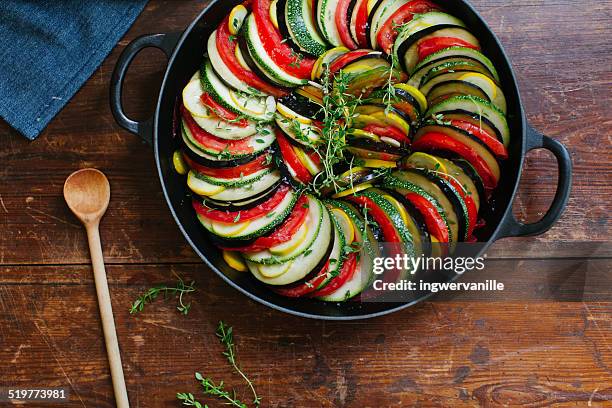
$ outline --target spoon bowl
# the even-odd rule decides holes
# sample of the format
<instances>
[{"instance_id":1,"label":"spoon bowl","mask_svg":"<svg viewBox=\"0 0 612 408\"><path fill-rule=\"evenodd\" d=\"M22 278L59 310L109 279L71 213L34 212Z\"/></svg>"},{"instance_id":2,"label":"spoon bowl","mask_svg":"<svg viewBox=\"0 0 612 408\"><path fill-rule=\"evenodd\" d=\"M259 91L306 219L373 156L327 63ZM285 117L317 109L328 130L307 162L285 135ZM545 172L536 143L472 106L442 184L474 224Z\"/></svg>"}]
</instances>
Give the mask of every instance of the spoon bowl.
<instances>
[{"instance_id":1,"label":"spoon bowl","mask_svg":"<svg viewBox=\"0 0 612 408\"><path fill-rule=\"evenodd\" d=\"M64 197L68 206L75 215L85 224L99 221L106 211L108 207L110 199L110 185L107 178L101 171L91 168L87 168L72 173L66 180L64 186Z\"/></svg>"}]
</instances>

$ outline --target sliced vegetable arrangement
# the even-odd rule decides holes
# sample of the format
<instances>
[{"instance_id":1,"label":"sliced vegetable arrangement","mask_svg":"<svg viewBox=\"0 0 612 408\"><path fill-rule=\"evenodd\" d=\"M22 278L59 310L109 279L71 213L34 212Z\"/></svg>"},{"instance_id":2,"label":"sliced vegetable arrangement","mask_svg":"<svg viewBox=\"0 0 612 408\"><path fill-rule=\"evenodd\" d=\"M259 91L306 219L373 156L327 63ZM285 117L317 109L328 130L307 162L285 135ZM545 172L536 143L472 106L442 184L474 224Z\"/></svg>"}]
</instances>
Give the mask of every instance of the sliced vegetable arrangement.
<instances>
[{"instance_id":1,"label":"sliced vegetable arrangement","mask_svg":"<svg viewBox=\"0 0 612 408\"><path fill-rule=\"evenodd\" d=\"M178 173L185 175L197 217L231 269L252 274L262 285L285 297L308 297L336 303L363 295L374 279L373 259L398 254L437 256L449 254L458 242L474 240L474 231L484 223L479 217L502 176L501 163L507 158L511 134L506 118L507 104L497 71L466 24L429 0L251 0L235 7L206 40L207 52L201 66L186 85L178 108L177 139L181 145L172 159ZM389 270L382 277L387 283L409 278L407 270Z\"/></svg>"}]
</instances>

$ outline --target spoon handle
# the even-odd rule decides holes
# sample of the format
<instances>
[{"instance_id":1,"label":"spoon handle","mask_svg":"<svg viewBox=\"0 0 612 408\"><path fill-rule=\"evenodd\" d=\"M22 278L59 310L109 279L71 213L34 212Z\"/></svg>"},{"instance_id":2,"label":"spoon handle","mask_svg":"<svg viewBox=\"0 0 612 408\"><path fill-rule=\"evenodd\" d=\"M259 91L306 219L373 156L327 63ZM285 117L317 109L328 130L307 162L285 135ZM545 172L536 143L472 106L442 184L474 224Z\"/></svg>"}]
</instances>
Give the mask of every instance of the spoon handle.
<instances>
[{"instance_id":1,"label":"spoon handle","mask_svg":"<svg viewBox=\"0 0 612 408\"><path fill-rule=\"evenodd\" d=\"M98 224L97 222L86 227L92 263L94 272L94 276L106 347L111 373L116 402L118 408L129 408L129 404L121 360L109 291L103 257Z\"/></svg>"}]
</instances>

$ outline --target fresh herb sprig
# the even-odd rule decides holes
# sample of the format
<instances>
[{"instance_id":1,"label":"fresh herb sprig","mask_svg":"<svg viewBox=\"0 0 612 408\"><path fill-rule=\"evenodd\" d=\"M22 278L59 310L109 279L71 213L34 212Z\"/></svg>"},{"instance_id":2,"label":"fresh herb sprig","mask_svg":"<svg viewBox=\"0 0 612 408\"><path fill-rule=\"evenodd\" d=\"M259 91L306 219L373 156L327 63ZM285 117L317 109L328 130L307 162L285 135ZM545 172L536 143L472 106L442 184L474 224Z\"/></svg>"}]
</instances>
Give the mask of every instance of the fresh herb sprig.
<instances>
[{"instance_id":1,"label":"fresh herb sprig","mask_svg":"<svg viewBox=\"0 0 612 408\"><path fill-rule=\"evenodd\" d=\"M156 299L161 294L163 294L165 298L178 295L178 301L177 310L182 314L187 315L191 307L191 303L185 304L183 300L184 295L195 291L195 281L192 281L188 284L185 283L181 277L177 276L178 281L174 286L166 285L160 285L150 288L133 302L130 309L130 314L134 314L143 311L144 307Z\"/></svg>"},{"instance_id":2,"label":"fresh herb sprig","mask_svg":"<svg viewBox=\"0 0 612 408\"><path fill-rule=\"evenodd\" d=\"M215 384L210 378L204 377L199 372L195 373L195 378L199 381L203 388L203 392L208 395L227 400L227 404L234 406L238 408L248 408L246 404L242 402L238 399L234 390L230 392L224 389L224 384L222 380L219 384ZM177 396L178 399L178 393Z\"/></svg>"},{"instance_id":3,"label":"fresh herb sprig","mask_svg":"<svg viewBox=\"0 0 612 408\"><path fill-rule=\"evenodd\" d=\"M393 107L393 103L397 102L398 98L396 94L395 85L401 78L401 72L395 68L400 65L396 54L391 52L390 57L391 60L386 84L384 85L383 103L385 106L385 113L387 116Z\"/></svg>"},{"instance_id":4,"label":"fresh herb sprig","mask_svg":"<svg viewBox=\"0 0 612 408\"><path fill-rule=\"evenodd\" d=\"M233 339L233 328L220 321L215 333L221 343L226 349L222 353L226 358L232 367L247 383L251 389L254 398L253 403L255 407L259 407L261 402L261 397L258 396L252 382L239 367L236 361L236 354L235 345ZM235 390L228 391L224 387L223 381L217 384L210 377L204 377L200 372L195 372L195 378L203 388L204 394L226 400L226 404L239 408L249 408L246 404L238 399ZM197 408L206 408L208 406L196 400L193 394L189 393L177 393L176 396L185 406L193 406Z\"/></svg>"},{"instance_id":5,"label":"fresh herb sprig","mask_svg":"<svg viewBox=\"0 0 612 408\"><path fill-rule=\"evenodd\" d=\"M235 346L233 340L233 331L232 327L228 326L222 321L220 321L216 331L216 335L221 343L227 350L222 353L224 355L237 373L243 378L250 388L254 398L253 402L256 406L260 406L261 398L257 394L252 381L248 378L237 364L236 359Z\"/></svg>"},{"instance_id":6,"label":"fresh herb sprig","mask_svg":"<svg viewBox=\"0 0 612 408\"><path fill-rule=\"evenodd\" d=\"M204 404L203 404L195 399L194 395L191 393L177 393L176 397L177 397L178 400L182 401L182 405L187 406L193 406L197 408L208 408L208 405Z\"/></svg>"},{"instance_id":7,"label":"fresh herb sprig","mask_svg":"<svg viewBox=\"0 0 612 408\"><path fill-rule=\"evenodd\" d=\"M316 176L311 186L315 192L319 192L320 187L331 187L337 192L340 188L338 176L335 172L335 165L345 160L344 152L346 145L346 139L358 106L362 104L362 95L356 96L347 92L351 79L350 75L341 70L332 77L327 63L322 80L323 90L323 112L322 143L314 147L321 160L323 171Z\"/></svg>"}]
</instances>

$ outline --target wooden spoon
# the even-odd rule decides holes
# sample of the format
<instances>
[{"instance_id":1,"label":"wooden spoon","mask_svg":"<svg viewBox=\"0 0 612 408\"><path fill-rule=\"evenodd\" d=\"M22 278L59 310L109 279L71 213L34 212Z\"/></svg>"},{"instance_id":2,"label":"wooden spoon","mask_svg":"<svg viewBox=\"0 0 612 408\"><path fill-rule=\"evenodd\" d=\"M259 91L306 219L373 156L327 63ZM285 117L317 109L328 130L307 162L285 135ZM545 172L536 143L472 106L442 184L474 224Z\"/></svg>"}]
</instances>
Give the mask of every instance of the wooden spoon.
<instances>
[{"instance_id":1,"label":"wooden spoon","mask_svg":"<svg viewBox=\"0 0 612 408\"><path fill-rule=\"evenodd\" d=\"M93 267L95 283L109 363L117 407L122 408L129 408L129 404L114 321L103 257L99 232L99 224L108 207L110 199L110 185L105 175L98 170L89 168L76 171L67 178L64 187L64 198L70 209L83 224L86 228Z\"/></svg>"}]
</instances>

